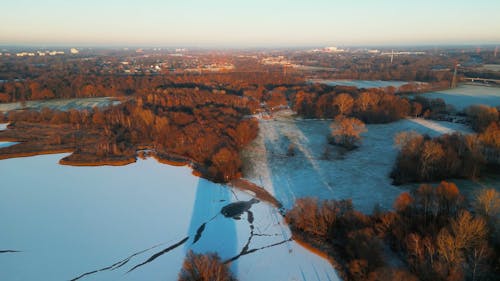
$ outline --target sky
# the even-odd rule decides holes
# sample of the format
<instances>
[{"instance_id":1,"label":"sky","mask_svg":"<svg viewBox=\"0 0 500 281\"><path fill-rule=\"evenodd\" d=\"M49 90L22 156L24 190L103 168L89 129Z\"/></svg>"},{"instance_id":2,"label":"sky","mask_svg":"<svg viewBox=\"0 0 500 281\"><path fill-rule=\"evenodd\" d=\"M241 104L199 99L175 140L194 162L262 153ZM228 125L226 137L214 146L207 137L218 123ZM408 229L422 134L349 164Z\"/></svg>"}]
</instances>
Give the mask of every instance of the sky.
<instances>
[{"instance_id":1,"label":"sky","mask_svg":"<svg viewBox=\"0 0 500 281\"><path fill-rule=\"evenodd\" d=\"M184 0L180 1L162 0L17 0L1 2L0 44L7 45L143 46L240 47L274 47L383 45L500 44L500 0L477 0L473 1L449 0L371 0L301 0Z\"/></svg>"}]
</instances>

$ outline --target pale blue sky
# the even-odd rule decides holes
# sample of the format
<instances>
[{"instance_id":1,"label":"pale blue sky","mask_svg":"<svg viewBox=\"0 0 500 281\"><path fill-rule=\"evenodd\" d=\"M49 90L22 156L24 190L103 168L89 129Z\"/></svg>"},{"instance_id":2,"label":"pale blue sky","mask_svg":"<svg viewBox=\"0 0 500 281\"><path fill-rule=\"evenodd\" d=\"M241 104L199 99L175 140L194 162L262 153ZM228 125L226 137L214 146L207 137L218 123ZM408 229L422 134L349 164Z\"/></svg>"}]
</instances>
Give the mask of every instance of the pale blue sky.
<instances>
[{"instance_id":1,"label":"pale blue sky","mask_svg":"<svg viewBox=\"0 0 500 281\"><path fill-rule=\"evenodd\" d=\"M354 45L463 44L500 43L500 0L477 0L473 1L431 0L412 1L402 0L383 0L379 1L357 0L353 1L319 0L296 1L292 0L185 0L181 1L161 0L17 0L1 2L0 44L33 44L122 45L228 47Z\"/></svg>"}]
</instances>

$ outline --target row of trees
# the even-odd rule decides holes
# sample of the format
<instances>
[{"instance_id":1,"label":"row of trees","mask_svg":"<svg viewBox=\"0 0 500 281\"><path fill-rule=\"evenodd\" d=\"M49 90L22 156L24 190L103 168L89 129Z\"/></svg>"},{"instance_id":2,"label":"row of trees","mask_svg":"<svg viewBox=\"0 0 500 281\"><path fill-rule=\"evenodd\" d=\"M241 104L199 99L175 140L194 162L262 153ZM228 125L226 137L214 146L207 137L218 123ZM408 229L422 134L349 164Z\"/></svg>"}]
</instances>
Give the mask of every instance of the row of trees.
<instances>
[{"instance_id":1,"label":"row of trees","mask_svg":"<svg viewBox=\"0 0 500 281\"><path fill-rule=\"evenodd\" d=\"M397 157L395 166L391 174L395 184L400 184L408 182L424 182L447 179L448 178L474 178L479 177L486 163L477 137L473 135L464 135L457 133L443 135L434 139L414 132L404 132L397 135L395 142L400 147L400 151Z\"/></svg>"},{"instance_id":2,"label":"row of trees","mask_svg":"<svg viewBox=\"0 0 500 281\"><path fill-rule=\"evenodd\" d=\"M359 119L366 123L386 123L396 121L409 116L421 116L430 117L431 115L446 112L446 106L443 100L439 99L432 100L422 97L418 97L412 100L389 93L381 89L373 89L363 90L341 87L336 87L325 93L317 92L308 92L300 91L291 96L291 103L294 110L299 114L307 118L334 118L340 115L354 117Z\"/></svg>"},{"instance_id":3,"label":"row of trees","mask_svg":"<svg viewBox=\"0 0 500 281\"><path fill-rule=\"evenodd\" d=\"M485 106L473 106L466 110L473 128L478 131L478 134L463 135L458 133L447 134L434 138L413 132L404 132L397 135L395 141L400 151L391 175L397 185L408 182L422 182L440 180L451 178L478 178L486 168L500 166L500 119L496 108Z\"/></svg>"},{"instance_id":4,"label":"row of trees","mask_svg":"<svg viewBox=\"0 0 500 281\"><path fill-rule=\"evenodd\" d=\"M126 96L136 94L143 94L161 89L169 88L206 90L238 95L246 94L260 100L265 92L265 86L282 85L293 85L303 83L303 79L296 75L284 75L281 70L277 71L270 71L261 68L252 71L220 73L208 73L198 74L190 73L178 74L162 73L146 75L142 74L130 75L123 75L116 73L104 73L93 68L103 68L99 66L67 63L60 66L53 61L54 65L48 64L45 71L33 71L38 74L33 78L33 73L25 73L21 70L23 79L4 81L0 80L0 102L17 102L57 98L83 98L101 96Z\"/></svg>"},{"instance_id":5,"label":"row of trees","mask_svg":"<svg viewBox=\"0 0 500 281\"><path fill-rule=\"evenodd\" d=\"M290 225L295 236L310 243L326 252L339 262L347 280L447 280L495 280L498 276L498 251L493 250L499 246L497 222L500 211L500 194L492 189L485 189L478 192L473 202L473 213L466 209L467 202L453 183L443 182L437 186L423 185L411 193L402 193L395 201L395 211L382 212L376 210L373 215L365 215L356 211L349 200L336 201L332 200L319 201L311 198L298 199L295 205L286 215L286 220ZM394 267L386 258L400 259L405 263L404 267ZM387 248L392 249L392 254L388 253Z\"/></svg>"},{"instance_id":6,"label":"row of trees","mask_svg":"<svg viewBox=\"0 0 500 281\"><path fill-rule=\"evenodd\" d=\"M290 55L294 61L308 65L335 68L337 71L324 72L320 74L326 79L348 79L371 80L389 80L412 81L420 81L434 83L441 83L449 88L455 63L468 62L470 54L460 54L449 52L444 56L441 49L439 53L432 50L423 55L395 55L393 61L389 56L355 53L342 53L338 54L322 53L295 53ZM440 67L440 69L432 69L436 67Z\"/></svg>"}]
</instances>

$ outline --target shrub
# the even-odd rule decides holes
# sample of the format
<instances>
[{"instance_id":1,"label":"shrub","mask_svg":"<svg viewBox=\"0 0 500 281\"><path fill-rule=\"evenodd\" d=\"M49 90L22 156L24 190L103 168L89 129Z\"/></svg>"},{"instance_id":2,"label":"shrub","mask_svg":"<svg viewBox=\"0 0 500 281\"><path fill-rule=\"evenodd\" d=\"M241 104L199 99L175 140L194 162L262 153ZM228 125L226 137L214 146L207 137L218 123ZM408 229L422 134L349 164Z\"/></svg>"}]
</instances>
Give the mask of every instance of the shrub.
<instances>
[{"instance_id":1,"label":"shrub","mask_svg":"<svg viewBox=\"0 0 500 281\"><path fill-rule=\"evenodd\" d=\"M189 251L184 261L183 266L179 275L179 281L234 281L238 280L232 275L227 265L222 263L219 256L215 253L200 254L196 254L191 251Z\"/></svg>"}]
</instances>

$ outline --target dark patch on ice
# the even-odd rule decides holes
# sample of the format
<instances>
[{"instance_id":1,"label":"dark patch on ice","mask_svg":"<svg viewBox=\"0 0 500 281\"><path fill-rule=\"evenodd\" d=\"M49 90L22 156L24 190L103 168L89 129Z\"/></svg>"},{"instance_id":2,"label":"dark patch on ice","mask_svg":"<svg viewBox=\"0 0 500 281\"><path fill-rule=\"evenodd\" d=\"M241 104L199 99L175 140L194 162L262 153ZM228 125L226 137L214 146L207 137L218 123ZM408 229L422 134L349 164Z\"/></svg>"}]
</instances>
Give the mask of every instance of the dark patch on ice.
<instances>
[{"instance_id":1,"label":"dark patch on ice","mask_svg":"<svg viewBox=\"0 0 500 281\"><path fill-rule=\"evenodd\" d=\"M253 198L247 201L240 201L229 204L223 207L220 212L222 214L227 218L240 219L243 213L247 213L247 220L249 224L250 234L246 243L238 255L226 261L225 263L233 261L244 255L250 254L259 250L279 245L291 240L291 238L284 241L259 248L249 249L249 246L254 236L278 236L278 234L270 234L254 233L255 228L253 224L255 219L254 214L250 210L253 204L260 202L258 199ZM145 252L163 245L164 244L160 244L136 253L109 266L82 274L75 278L71 279L71 281L75 281L89 275L108 270L115 270L125 265L134 257ZM136 265L126 272L128 273L150 262L184 244L193 236L187 236L178 242L151 256L145 261ZM206 227L206 225L216 218L218 214L199 226L195 234L192 245L193 244L197 243L201 238ZM11 252L16 252L18 251L4 250ZM0 251L1 254L4 251Z\"/></svg>"},{"instance_id":2,"label":"dark patch on ice","mask_svg":"<svg viewBox=\"0 0 500 281\"><path fill-rule=\"evenodd\" d=\"M251 211L247 211L247 219L250 224L251 224L253 230L253 228L254 216L252 212Z\"/></svg>"},{"instance_id":3,"label":"dark patch on ice","mask_svg":"<svg viewBox=\"0 0 500 281\"><path fill-rule=\"evenodd\" d=\"M205 228L206 224L207 223L203 223L197 230L194 240L192 244L194 244L200 239L203 232Z\"/></svg>"},{"instance_id":4,"label":"dark patch on ice","mask_svg":"<svg viewBox=\"0 0 500 281\"><path fill-rule=\"evenodd\" d=\"M283 240L283 241L272 244L258 248L255 248L248 250L244 252L240 252L240 254L225 261L224 260L224 264L225 264L229 263L238 259L242 256L247 255L254 252L268 248L270 248L276 246L292 241L292 238L288 238L290 239Z\"/></svg>"},{"instance_id":5,"label":"dark patch on ice","mask_svg":"<svg viewBox=\"0 0 500 281\"><path fill-rule=\"evenodd\" d=\"M241 219L241 215L249 210L253 204L260 202L260 201L254 198L250 199L252 200L246 201L240 201L232 203L229 204L223 207L220 212L226 217L230 217L234 219Z\"/></svg>"},{"instance_id":6,"label":"dark patch on ice","mask_svg":"<svg viewBox=\"0 0 500 281\"><path fill-rule=\"evenodd\" d=\"M273 234L257 233L255 233L254 236L270 237L278 236L282 236L282 234L277 233Z\"/></svg>"},{"instance_id":7,"label":"dark patch on ice","mask_svg":"<svg viewBox=\"0 0 500 281\"><path fill-rule=\"evenodd\" d=\"M142 263L139 264L130 269L127 273L128 273L136 269L137 268L142 266L150 262L151 262L162 255L167 253L172 250L173 250L178 247L185 243L189 238L189 236L186 237L177 243L172 245L165 249L153 255L148 259Z\"/></svg>"},{"instance_id":8,"label":"dark patch on ice","mask_svg":"<svg viewBox=\"0 0 500 281\"><path fill-rule=\"evenodd\" d=\"M17 253L22 251L14 250L0 250L0 253Z\"/></svg>"},{"instance_id":9,"label":"dark patch on ice","mask_svg":"<svg viewBox=\"0 0 500 281\"><path fill-rule=\"evenodd\" d=\"M253 213L249 210L251 206L254 203L250 203L250 204L247 210L246 209L247 215L247 220L249 223L250 230L250 234L245 244L239 254L229 259L224 262L225 264L229 263L238 259L242 256L250 254L260 250L276 246L283 244L292 240L292 238L287 239L283 241L266 246L258 248L249 249L249 246L254 236L264 236L261 234L255 234L254 232L255 228L253 224L254 218ZM251 200L243 203L248 203L255 199ZM239 203L241 202L236 202Z\"/></svg>"}]
</instances>

